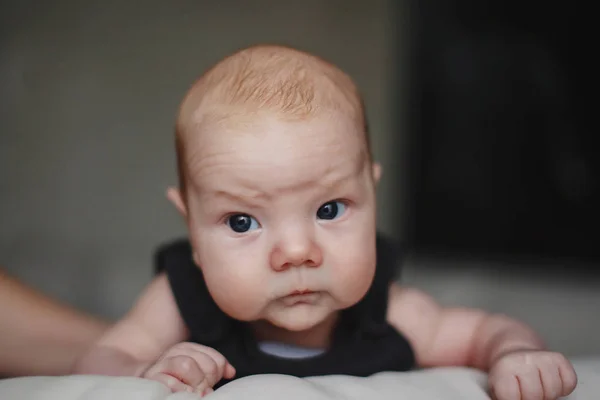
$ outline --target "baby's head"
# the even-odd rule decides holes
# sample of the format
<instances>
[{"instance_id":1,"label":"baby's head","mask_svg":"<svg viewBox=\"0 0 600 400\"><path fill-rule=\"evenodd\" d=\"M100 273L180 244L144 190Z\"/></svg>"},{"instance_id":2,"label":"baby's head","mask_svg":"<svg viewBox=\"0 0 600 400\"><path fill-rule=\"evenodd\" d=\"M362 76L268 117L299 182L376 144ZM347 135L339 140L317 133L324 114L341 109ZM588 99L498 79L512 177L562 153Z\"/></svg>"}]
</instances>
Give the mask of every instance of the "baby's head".
<instances>
[{"instance_id":1,"label":"baby's head","mask_svg":"<svg viewBox=\"0 0 600 400\"><path fill-rule=\"evenodd\" d=\"M207 72L192 86L181 106L176 128L180 188L169 190L169 197L186 218L195 259L202 272L212 297L222 310L234 318L245 321L265 320L278 327L296 331L309 329L324 321L335 312L358 303L370 286L375 272L375 186L379 172L371 160L362 101L352 80L336 67L314 56L292 49L276 46L257 46L240 51L226 58Z\"/></svg>"}]
</instances>

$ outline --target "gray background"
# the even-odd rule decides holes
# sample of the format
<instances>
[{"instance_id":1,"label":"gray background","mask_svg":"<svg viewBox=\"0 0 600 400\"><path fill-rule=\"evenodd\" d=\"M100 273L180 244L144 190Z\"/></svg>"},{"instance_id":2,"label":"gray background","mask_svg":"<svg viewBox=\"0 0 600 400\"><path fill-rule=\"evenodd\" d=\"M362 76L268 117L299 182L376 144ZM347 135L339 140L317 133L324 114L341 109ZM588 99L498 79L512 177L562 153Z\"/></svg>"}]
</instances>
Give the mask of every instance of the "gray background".
<instances>
[{"instance_id":1,"label":"gray background","mask_svg":"<svg viewBox=\"0 0 600 400\"><path fill-rule=\"evenodd\" d=\"M151 256L157 244L185 233L183 223L163 195L166 187L176 183L172 131L176 107L190 83L207 67L235 49L261 41L294 45L329 59L351 74L361 88L367 104L375 156L384 165L384 176L379 189L379 228L387 234L399 237L395 222L400 212L402 167L396 151L403 125L397 105L403 94L395 92L397 75L406 60L394 53L408 21L393 14L393 2L381 0L235 1L85 1L11 1L2 1L0 16L0 265L19 278L45 292L88 311L111 318L122 316L151 277ZM519 267L482 269L479 263L410 258L404 270L404 280L428 290L443 303L471 305L509 313L523 319L542 332L551 346L570 355L600 353L599 282L569 277L519 273Z\"/></svg>"}]
</instances>

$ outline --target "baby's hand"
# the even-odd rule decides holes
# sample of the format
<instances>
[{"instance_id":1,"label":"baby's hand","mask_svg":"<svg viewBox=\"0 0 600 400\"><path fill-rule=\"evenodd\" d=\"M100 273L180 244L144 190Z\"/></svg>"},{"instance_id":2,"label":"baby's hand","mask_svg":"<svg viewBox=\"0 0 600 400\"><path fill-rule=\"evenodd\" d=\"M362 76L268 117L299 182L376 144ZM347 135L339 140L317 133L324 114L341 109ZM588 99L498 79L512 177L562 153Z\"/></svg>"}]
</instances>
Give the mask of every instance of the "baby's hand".
<instances>
[{"instance_id":1,"label":"baby's hand","mask_svg":"<svg viewBox=\"0 0 600 400\"><path fill-rule=\"evenodd\" d=\"M213 391L212 387L223 378L229 379L234 377L235 369L219 352L212 348L194 343L183 342L172 347L167 351L140 376L161 382L175 392L185 391L194 392L202 396Z\"/></svg>"},{"instance_id":2,"label":"baby's hand","mask_svg":"<svg viewBox=\"0 0 600 400\"><path fill-rule=\"evenodd\" d=\"M562 354L545 351L518 351L502 356L492 366L489 372L489 384L493 398L500 400L555 400L563 396L569 395L574 389L577 383L577 377L572 365Z\"/></svg>"}]
</instances>

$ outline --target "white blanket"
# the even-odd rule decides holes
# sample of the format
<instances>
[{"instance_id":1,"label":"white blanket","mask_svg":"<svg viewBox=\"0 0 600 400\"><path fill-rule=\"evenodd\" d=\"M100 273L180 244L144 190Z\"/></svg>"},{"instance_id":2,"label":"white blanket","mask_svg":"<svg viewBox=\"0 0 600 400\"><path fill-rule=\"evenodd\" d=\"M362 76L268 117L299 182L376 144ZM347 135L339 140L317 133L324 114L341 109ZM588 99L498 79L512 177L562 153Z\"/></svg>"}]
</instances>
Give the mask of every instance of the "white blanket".
<instances>
[{"instance_id":1,"label":"white blanket","mask_svg":"<svg viewBox=\"0 0 600 400\"><path fill-rule=\"evenodd\" d=\"M486 375L478 371L462 368L438 368L427 370L398 373L380 373L367 378L343 376L314 377L304 379L280 375L264 375L248 377L233 381L205 398L212 400L231 400L235 399L264 400L354 400L362 399L427 400L487 400ZM60 377L29 377L0 380L0 400L101 400L124 399L131 400L198 400L197 396L187 393L171 394L167 388L157 382L136 378L126 377L82 376ZM600 358L573 360L579 379L578 389L567 399L572 400L593 400L600 399Z\"/></svg>"}]
</instances>

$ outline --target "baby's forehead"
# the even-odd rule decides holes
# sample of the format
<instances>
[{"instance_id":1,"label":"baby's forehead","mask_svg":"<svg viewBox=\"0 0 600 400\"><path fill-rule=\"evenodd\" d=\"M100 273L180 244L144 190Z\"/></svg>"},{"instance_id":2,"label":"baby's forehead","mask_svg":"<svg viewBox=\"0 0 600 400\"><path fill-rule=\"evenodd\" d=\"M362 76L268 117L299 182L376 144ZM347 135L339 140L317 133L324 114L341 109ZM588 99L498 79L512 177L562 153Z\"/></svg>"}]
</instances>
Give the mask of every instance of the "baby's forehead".
<instances>
[{"instance_id":1,"label":"baby's forehead","mask_svg":"<svg viewBox=\"0 0 600 400\"><path fill-rule=\"evenodd\" d=\"M355 151L357 145L361 151L368 147L364 126L349 116L334 112L302 119L290 119L286 116L266 111L264 112L247 114L241 113L216 116L211 122L196 126L195 132L189 132L184 143L185 147L196 147L195 151L220 147L236 148L240 150L254 148L255 144L261 147L296 146L301 150L311 152L320 147L331 146L338 150Z\"/></svg>"},{"instance_id":2,"label":"baby's forehead","mask_svg":"<svg viewBox=\"0 0 600 400\"><path fill-rule=\"evenodd\" d=\"M185 163L191 176L216 175L226 175L226 170L237 175L242 168L241 174L246 173L290 175L289 180L306 175L320 176L329 173L344 173L349 169L356 169L368 156L368 149L359 126L352 126L352 121L342 121L338 118L315 118L310 120L290 122L271 116L256 120L247 118L240 121L229 121L192 137L187 141L185 151Z\"/></svg>"}]
</instances>

